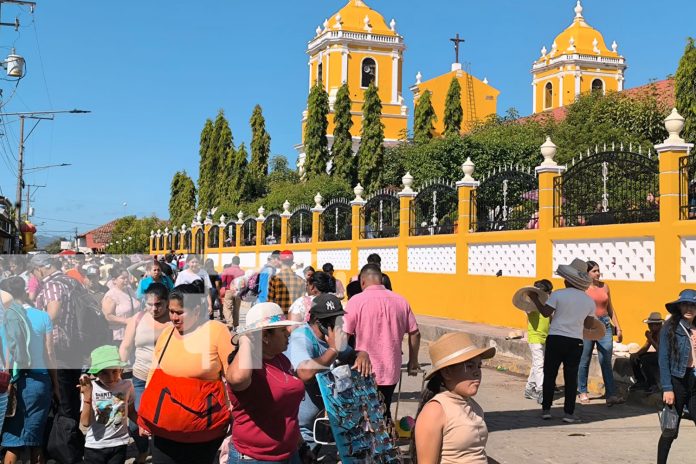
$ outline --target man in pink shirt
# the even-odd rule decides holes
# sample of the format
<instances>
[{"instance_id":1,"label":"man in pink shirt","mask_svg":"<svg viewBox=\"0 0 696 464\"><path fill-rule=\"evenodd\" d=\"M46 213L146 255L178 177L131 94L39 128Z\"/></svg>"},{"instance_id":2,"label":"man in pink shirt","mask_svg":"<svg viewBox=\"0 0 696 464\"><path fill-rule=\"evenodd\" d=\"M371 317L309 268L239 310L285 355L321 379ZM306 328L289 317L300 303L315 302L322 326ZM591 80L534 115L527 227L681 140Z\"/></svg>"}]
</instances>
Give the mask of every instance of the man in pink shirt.
<instances>
[{"instance_id":1,"label":"man in pink shirt","mask_svg":"<svg viewBox=\"0 0 696 464\"><path fill-rule=\"evenodd\" d=\"M379 391L383 394L387 408L385 416L391 418L390 407L394 390L399 380L402 361L402 342L405 334L409 335L409 352L408 369L409 375L415 375L419 367L418 354L420 343L420 335L415 317L406 299L384 287L380 267L374 264L367 264L361 269L360 280L363 291L351 298L347 304L343 327L344 332L355 336L355 350L367 352L371 361Z\"/></svg>"}]
</instances>

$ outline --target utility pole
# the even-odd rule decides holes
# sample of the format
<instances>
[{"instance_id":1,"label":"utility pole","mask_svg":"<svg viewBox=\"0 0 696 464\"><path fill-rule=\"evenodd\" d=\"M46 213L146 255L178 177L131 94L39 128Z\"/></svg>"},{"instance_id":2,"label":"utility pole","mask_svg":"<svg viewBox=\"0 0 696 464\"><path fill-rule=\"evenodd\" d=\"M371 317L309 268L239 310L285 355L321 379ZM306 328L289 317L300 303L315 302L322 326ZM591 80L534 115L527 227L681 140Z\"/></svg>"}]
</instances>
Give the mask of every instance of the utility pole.
<instances>
[{"instance_id":1,"label":"utility pole","mask_svg":"<svg viewBox=\"0 0 696 464\"><path fill-rule=\"evenodd\" d=\"M26 187L26 211L27 211L26 215L26 219L29 220L31 209L30 205L31 199L31 187L35 187L34 193L35 192L40 188L43 188L47 186L45 185L27 184Z\"/></svg>"},{"instance_id":2,"label":"utility pole","mask_svg":"<svg viewBox=\"0 0 696 464\"><path fill-rule=\"evenodd\" d=\"M16 230L20 232L21 214L21 205L22 193L24 186L23 174L24 166L24 128L25 118L22 114L20 117L20 133L18 157L18 177L16 195L16 215L15 219Z\"/></svg>"}]
</instances>

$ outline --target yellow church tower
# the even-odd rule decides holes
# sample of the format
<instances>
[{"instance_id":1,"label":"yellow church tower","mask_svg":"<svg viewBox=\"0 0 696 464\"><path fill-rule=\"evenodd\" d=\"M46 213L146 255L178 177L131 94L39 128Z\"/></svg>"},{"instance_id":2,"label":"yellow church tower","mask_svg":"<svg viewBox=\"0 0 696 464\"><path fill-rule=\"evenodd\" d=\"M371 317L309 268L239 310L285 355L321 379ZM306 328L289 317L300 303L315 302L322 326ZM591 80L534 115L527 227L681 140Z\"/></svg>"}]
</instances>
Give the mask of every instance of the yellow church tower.
<instances>
[{"instance_id":1,"label":"yellow church tower","mask_svg":"<svg viewBox=\"0 0 696 464\"><path fill-rule=\"evenodd\" d=\"M532 65L533 113L554 109L573 103L581 93L596 91L604 93L611 91L622 91L624 86L624 72L627 67L624 57L619 54L616 40L612 44L611 51L606 45L602 34L588 24L583 16L583 8L580 0L577 1L573 23L556 37L552 44L550 52L544 45L541 51L541 57Z\"/></svg>"},{"instance_id":2,"label":"yellow church tower","mask_svg":"<svg viewBox=\"0 0 696 464\"><path fill-rule=\"evenodd\" d=\"M352 104L352 133L354 151L357 151L360 139L364 93L371 82L376 84L382 104L382 121L384 125L385 145L394 144L406 137L408 114L402 95L402 69L405 46L403 37L396 32L396 23L393 18L388 25L382 15L372 9L363 0L350 0L341 10L324 21L323 25L317 28L314 38L308 43L309 67L308 88L319 81L328 93L331 111L328 117L327 137L331 146L333 139L334 121L333 104L339 89L344 83L348 83ZM298 166L301 172L305 156L302 143L295 147L298 151ZM303 113L302 126L303 141L307 114L306 109Z\"/></svg>"}]
</instances>

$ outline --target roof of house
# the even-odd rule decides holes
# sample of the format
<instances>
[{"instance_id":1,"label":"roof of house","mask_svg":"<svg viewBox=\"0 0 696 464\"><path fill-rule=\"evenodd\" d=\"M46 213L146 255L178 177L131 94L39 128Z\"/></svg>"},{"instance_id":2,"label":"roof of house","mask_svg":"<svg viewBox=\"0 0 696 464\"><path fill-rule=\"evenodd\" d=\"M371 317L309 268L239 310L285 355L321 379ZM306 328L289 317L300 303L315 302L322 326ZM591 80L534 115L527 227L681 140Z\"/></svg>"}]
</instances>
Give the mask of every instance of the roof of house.
<instances>
[{"instance_id":1,"label":"roof of house","mask_svg":"<svg viewBox=\"0 0 696 464\"><path fill-rule=\"evenodd\" d=\"M111 240L114 227L117 221L115 220L77 236L80 238L84 237L88 248L95 249L103 249Z\"/></svg>"}]
</instances>

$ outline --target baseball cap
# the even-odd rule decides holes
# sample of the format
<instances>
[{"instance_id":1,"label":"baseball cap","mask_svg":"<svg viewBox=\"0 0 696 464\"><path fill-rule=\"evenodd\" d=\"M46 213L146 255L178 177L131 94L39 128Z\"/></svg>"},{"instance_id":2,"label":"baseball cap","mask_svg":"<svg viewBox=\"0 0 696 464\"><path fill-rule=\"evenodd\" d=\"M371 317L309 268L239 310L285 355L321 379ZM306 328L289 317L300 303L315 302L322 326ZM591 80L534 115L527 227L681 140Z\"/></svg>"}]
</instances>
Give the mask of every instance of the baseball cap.
<instances>
[{"instance_id":1,"label":"baseball cap","mask_svg":"<svg viewBox=\"0 0 696 464\"><path fill-rule=\"evenodd\" d=\"M293 262L294 258L293 252L289 250L285 250L280 253L280 260L284 262Z\"/></svg>"},{"instance_id":2,"label":"baseball cap","mask_svg":"<svg viewBox=\"0 0 696 464\"><path fill-rule=\"evenodd\" d=\"M52 258L49 254L43 253L39 253L41 254L36 254L30 259L29 263L29 267L32 269L44 267L47 267L53 264Z\"/></svg>"},{"instance_id":3,"label":"baseball cap","mask_svg":"<svg viewBox=\"0 0 696 464\"><path fill-rule=\"evenodd\" d=\"M334 295L330 294L321 294L314 298L310 311L310 315L314 316L317 319L322 319L342 315L346 313L343 310L341 301Z\"/></svg>"}]
</instances>

